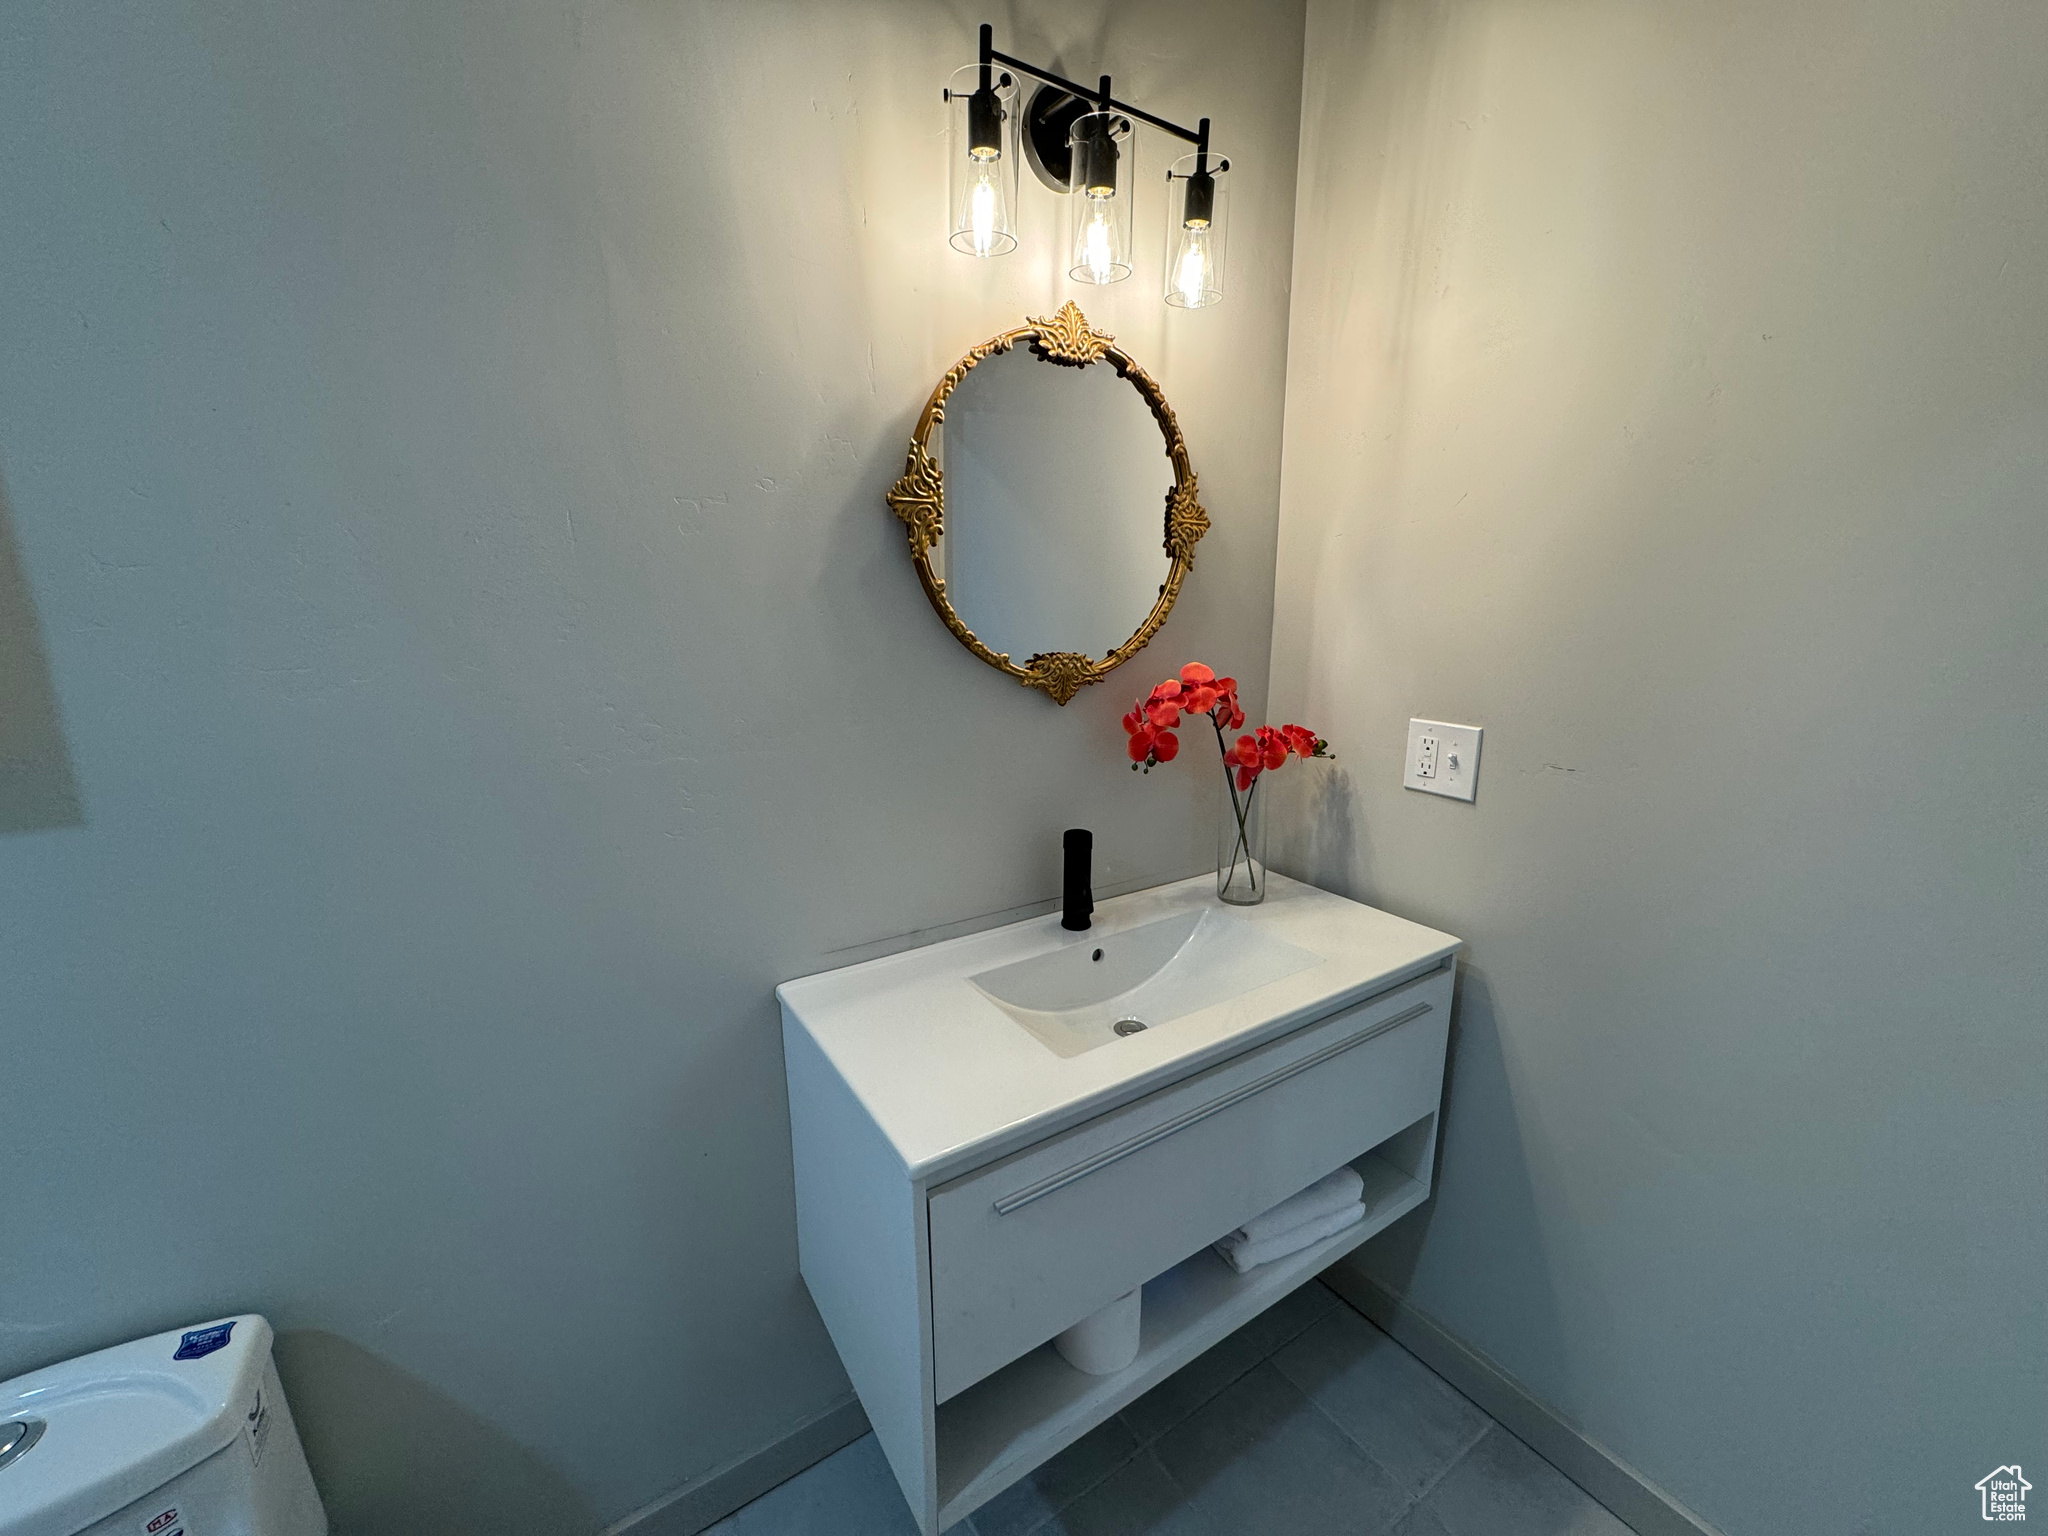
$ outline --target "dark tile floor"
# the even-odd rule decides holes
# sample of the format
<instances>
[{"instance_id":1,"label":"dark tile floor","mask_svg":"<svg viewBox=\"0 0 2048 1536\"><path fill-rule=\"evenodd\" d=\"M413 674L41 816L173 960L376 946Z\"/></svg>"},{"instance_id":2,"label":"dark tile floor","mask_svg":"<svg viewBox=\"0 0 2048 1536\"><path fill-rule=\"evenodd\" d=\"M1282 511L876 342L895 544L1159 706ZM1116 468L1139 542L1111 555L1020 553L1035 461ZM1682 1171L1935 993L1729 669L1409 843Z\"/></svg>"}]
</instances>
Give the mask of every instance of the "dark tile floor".
<instances>
[{"instance_id":1,"label":"dark tile floor","mask_svg":"<svg viewBox=\"0 0 2048 1536\"><path fill-rule=\"evenodd\" d=\"M1630 1536L1627 1527L1319 1282L1310 1283L1222 1342L947 1533L954 1536ZM916 1536L916 1526L871 1434L758 1499L711 1529L715 1536Z\"/></svg>"}]
</instances>

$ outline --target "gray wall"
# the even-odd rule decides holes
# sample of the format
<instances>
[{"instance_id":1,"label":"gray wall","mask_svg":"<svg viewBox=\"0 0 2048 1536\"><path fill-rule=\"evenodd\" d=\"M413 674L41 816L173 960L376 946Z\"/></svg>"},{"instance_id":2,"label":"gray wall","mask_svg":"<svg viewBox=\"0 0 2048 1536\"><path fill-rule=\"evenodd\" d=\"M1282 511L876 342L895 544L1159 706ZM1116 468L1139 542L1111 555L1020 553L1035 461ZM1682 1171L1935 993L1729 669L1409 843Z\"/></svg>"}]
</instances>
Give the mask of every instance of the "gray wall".
<instances>
[{"instance_id":1,"label":"gray wall","mask_svg":"<svg viewBox=\"0 0 2048 1536\"><path fill-rule=\"evenodd\" d=\"M899 934L1056 897L1059 829L1092 823L1103 884L1144 884L1197 871L1211 854L1205 778L1126 772L1117 720L1132 694L1197 655L1262 688L1269 643L1302 34L1298 7L1247 26L1225 1L1033 5L1028 23L966 4L343 5L22 0L0 17L0 587L10 804L0 816L0 1121L29 1175L0 1178L0 1376L204 1315L256 1307L284 1329L287 1376L342 1532L586 1531L763 1444L842 1398L847 1386L797 1277L774 985ZM1055 263L1053 197L1026 185L1027 253L980 265L945 248L942 85L987 14L1006 43L1188 116L1207 111L1239 164L1231 303L1190 316L1160 304L1155 141L1137 226L1148 273L1083 306L1154 370L1178 409L1216 526L1164 638L1120 679L1061 710L973 661L929 612L882 496L933 380L968 345L1076 294Z\"/></svg>"},{"instance_id":2,"label":"gray wall","mask_svg":"<svg viewBox=\"0 0 2048 1536\"><path fill-rule=\"evenodd\" d=\"M1310 5L1274 661L1276 712L1322 728L1341 763L1307 802L1287 859L1299 873L1469 938L1437 1202L1367 1253L1365 1266L1707 1519L1737 1534L1981 1529L1973 1483L2002 1462L2048 1463L2044 1231L2048 746L2048 10L2030 0L1960 4L1345 3ZM1486 727L1476 806L1403 792L1398 769L1411 713Z\"/></svg>"}]
</instances>

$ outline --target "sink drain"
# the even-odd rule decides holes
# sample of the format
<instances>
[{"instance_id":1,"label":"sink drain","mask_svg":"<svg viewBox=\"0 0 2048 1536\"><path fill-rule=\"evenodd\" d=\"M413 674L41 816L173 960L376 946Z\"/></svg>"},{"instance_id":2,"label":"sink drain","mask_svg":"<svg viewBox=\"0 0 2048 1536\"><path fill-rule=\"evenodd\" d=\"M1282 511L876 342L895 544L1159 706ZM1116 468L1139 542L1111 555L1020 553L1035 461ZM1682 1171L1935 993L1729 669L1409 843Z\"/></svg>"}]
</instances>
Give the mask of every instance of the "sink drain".
<instances>
[{"instance_id":1,"label":"sink drain","mask_svg":"<svg viewBox=\"0 0 2048 1536\"><path fill-rule=\"evenodd\" d=\"M1115 1034L1120 1037L1130 1036L1145 1030L1147 1026L1143 1021L1133 1017L1126 1017L1115 1022L1112 1027Z\"/></svg>"}]
</instances>

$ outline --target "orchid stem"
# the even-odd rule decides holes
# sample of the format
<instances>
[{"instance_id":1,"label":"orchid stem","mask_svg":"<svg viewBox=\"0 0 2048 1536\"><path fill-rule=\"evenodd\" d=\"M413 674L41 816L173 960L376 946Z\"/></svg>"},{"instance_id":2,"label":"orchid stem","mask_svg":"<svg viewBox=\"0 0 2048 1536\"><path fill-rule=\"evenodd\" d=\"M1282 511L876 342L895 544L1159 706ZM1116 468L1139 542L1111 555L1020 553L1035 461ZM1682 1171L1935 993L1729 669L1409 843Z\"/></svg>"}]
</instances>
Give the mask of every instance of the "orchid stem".
<instances>
[{"instance_id":1,"label":"orchid stem","mask_svg":"<svg viewBox=\"0 0 2048 1536\"><path fill-rule=\"evenodd\" d=\"M1224 743L1222 728L1212 711L1210 717L1217 736L1226 776L1226 791L1230 796L1236 828L1236 836L1231 852L1230 864L1223 878L1222 888L1227 891L1236 872L1238 855L1242 851L1245 863L1249 888L1256 893L1259 887L1257 867L1248 845L1248 819L1253 795L1256 791L1257 781L1244 791L1241 801L1227 757L1228 750Z\"/></svg>"}]
</instances>

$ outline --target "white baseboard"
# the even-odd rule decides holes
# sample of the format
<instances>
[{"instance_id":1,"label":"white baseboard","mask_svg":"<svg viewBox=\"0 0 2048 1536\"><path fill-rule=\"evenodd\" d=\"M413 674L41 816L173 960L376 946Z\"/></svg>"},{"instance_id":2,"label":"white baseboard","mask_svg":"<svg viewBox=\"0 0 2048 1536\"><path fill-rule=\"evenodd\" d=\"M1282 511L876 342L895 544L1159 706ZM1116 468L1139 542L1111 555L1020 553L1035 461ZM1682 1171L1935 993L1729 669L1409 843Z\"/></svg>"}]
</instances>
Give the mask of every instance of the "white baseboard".
<instances>
[{"instance_id":1,"label":"white baseboard","mask_svg":"<svg viewBox=\"0 0 2048 1536\"><path fill-rule=\"evenodd\" d=\"M1586 1435L1492 1359L1451 1334L1444 1326L1345 1261L1322 1273L1321 1279L1368 1319L1419 1358L1641 1536L1723 1536L1718 1531L1601 1444Z\"/></svg>"},{"instance_id":2,"label":"white baseboard","mask_svg":"<svg viewBox=\"0 0 2048 1536\"><path fill-rule=\"evenodd\" d=\"M850 1395L769 1444L672 1491L605 1528L600 1536L695 1536L734 1511L866 1434L870 1425L857 1399Z\"/></svg>"}]
</instances>

